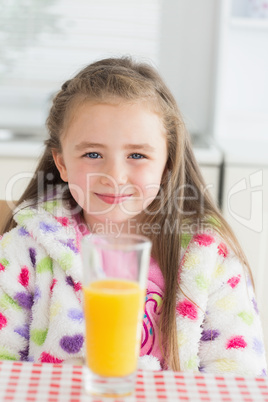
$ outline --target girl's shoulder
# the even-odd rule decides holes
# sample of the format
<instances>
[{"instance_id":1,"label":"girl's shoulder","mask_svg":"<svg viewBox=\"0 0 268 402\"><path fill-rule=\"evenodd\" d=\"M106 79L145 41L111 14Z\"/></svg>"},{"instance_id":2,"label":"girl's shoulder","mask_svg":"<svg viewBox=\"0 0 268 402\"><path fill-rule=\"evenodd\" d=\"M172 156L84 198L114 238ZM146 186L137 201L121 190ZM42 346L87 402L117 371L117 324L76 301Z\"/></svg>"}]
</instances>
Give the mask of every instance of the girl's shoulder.
<instances>
[{"instance_id":1,"label":"girl's shoulder","mask_svg":"<svg viewBox=\"0 0 268 402\"><path fill-rule=\"evenodd\" d=\"M211 230L197 233L191 236L182 252L183 255L180 266L180 275L186 277L195 277L195 282L200 280L200 286L206 286L205 283L210 283L212 278L216 280L220 278L221 281L228 280L229 278L246 272L238 257L232 249L219 233L216 231ZM201 283L203 281L203 285Z\"/></svg>"},{"instance_id":2,"label":"girl's shoulder","mask_svg":"<svg viewBox=\"0 0 268 402\"><path fill-rule=\"evenodd\" d=\"M11 253L13 248L14 255L18 249L25 247L34 245L49 248L54 247L57 242L66 240L64 238L76 238L76 230L77 222L72 214L68 205L61 200L51 199L51 200L35 203L31 202L31 200L25 201L16 208L13 213L13 217L17 225L12 229L4 234L0 239L0 249L2 253L7 251Z\"/></svg>"},{"instance_id":3,"label":"girl's shoulder","mask_svg":"<svg viewBox=\"0 0 268 402\"><path fill-rule=\"evenodd\" d=\"M196 233L192 234L182 234L181 239L182 253L186 255L190 253L200 253L211 254L215 256L216 258L220 257L225 258L229 255L234 254L227 242L216 230L211 230L209 231L200 231Z\"/></svg>"},{"instance_id":4,"label":"girl's shoulder","mask_svg":"<svg viewBox=\"0 0 268 402\"><path fill-rule=\"evenodd\" d=\"M0 260L10 267L22 267L29 264L37 267L44 262L50 266L55 263L63 270L77 277L76 271L80 274L81 263L79 254L78 223L75 216L66 204L58 200L50 200L34 205L28 202L20 205L14 213L14 218L17 224L11 231L5 234L0 241ZM12 269L13 274L17 268Z\"/></svg>"},{"instance_id":5,"label":"girl's shoulder","mask_svg":"<svg viewBox=\"0 0 268 402\"><path fill-rule=\"evenodd\" d=\"M69 202L56 197L46 200L40 200L36 202L29 200L25 201L14 210L13 217L18 226L23 228L31 233L35 237L39 232L44 233L55 233L62 227L72 230L73 227L77 225L76 217L78 213L75 208L72 208Z\"/></svg>"}]
</instances>

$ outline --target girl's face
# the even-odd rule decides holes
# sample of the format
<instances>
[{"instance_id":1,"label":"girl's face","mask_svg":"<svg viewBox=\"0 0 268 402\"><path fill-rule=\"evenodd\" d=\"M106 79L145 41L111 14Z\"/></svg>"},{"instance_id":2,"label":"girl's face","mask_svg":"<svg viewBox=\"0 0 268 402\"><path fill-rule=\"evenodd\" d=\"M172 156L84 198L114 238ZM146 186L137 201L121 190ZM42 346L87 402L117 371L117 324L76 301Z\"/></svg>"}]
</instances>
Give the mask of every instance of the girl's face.
<instances>
[{"instance_id":1,"label":"girl's face","mask_svg":"<svg viewBox=\"0 0 268 402\"><path fill-rule=\"evenodd\" d=\"M97 225L109 222L117 224L128 223L129 228L135 226L136 219L141 212L151 203L158 193L167 158L167 146L165 130L161 118L143 103L137 104L122 103L118 104L93 104L88 102L79 106L64 133L61 141L62 153L53 152L55 162L63 180L68 182L71 193L78 204L83 208L85 220L89 224L92 231L96 231Z\"/></svg>"}]
</instances>

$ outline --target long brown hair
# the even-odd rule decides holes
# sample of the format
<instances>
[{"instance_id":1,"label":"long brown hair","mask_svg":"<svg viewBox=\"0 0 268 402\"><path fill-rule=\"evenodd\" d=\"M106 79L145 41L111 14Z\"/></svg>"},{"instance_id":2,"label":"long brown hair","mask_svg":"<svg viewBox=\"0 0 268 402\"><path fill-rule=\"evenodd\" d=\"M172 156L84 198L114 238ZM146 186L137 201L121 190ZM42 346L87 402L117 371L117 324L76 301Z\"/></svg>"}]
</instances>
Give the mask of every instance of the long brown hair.
<instances>
[{"instance_id":1,"label":"long brown hair","mask_svg":"<svg viewBox=\"0 0 268 402\"><path fill-rule=\"evenodd\" d=\"M75 112L75 107L85 101L92 100L100 103L119 101L135 102L146 101L161 116L166 130L168 149L168 158L158 195L142 214L142 221L153 225L157 224L160 229L160 233L151 232L150 237L153 245L152 254L158 263L165 281L165 288L161 313L161 346L166 357L166 365L175 370L180 370L177 340L176 321L176 299L179 288L178 279L178 268L181 255L182 234L180 229L187 221L188 229L191 234L191 226L200 227L210 219L214 222L213 227L232 248L239 257L244 265L248 266L246 259L232 231L208 193L193 152L189 135L182 120L176 101L155 69L144 63L138 63L129 58L112 58L99 61L86 67L73 78L65 83L54 99L47 121L49 136L44 154L36 170L35 175L18 203L30 199L35 205L38 201L38 188L41 180L45 192L47 187L52 185L67 186L60 177L52 156L52 150L61 151L60 139L65 128ZM5 232L16 225L11 216L5 226ZM75 203L67 187L64 195L70 202Z\"/></svg>"}]
</instances>

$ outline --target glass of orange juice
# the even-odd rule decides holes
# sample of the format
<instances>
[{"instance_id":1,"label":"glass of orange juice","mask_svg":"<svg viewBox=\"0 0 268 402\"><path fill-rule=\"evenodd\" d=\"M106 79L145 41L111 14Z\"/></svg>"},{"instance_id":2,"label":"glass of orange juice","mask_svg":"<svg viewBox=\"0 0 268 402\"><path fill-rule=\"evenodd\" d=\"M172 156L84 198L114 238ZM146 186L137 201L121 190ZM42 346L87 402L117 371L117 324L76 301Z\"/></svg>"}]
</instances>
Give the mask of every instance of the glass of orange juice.
<instances>
[{"instance_id":1,"label":"glass of orange juice","mask_svg":"<svg viewBox=\"0 0 268 402\"><path fill-rule=\"evenodd\" d=\"M135 390L135 384L138 358L140 349L142 322L144 311L145 292L147 283L147 275L150 257L151 241L145 237L137 235L123 235L119 237L92 235L84 236L82 241L83 275L83 298L86 332L85 341L86 349L85 388L88 393L107 396L126 395Z\"/></svg>"}]
</instances>

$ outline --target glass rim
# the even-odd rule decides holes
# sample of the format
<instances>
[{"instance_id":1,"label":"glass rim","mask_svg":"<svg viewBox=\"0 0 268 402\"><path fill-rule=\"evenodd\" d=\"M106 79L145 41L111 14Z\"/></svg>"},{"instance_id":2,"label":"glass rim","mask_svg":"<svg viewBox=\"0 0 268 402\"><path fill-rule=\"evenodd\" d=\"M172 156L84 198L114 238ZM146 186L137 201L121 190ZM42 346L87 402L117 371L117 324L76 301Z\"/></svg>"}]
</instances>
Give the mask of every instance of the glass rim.
<instances>
[{"instance_id":1,"label":"glass rim","mask_svg":"<svg viewBox=\"0 0 268 402\"><path fill-rule=\"evenodd\" d=\"M143 235L131 234L123 234L118 237L110 234L97 234L91 233L93 234L88 234L83 237L81 241L85 244L88 241L94 242L97 247L102 248L106 247L110 245L111 246L107 248L112 248L115 244L117 247L117 249L121 249L142 250L151 248L152 244L151 240L147 237ZM97 243L93 240L104 240L104 243ZM133 239L133 243L127 243L128 239Z\"/></svg>"}]
</instances>

